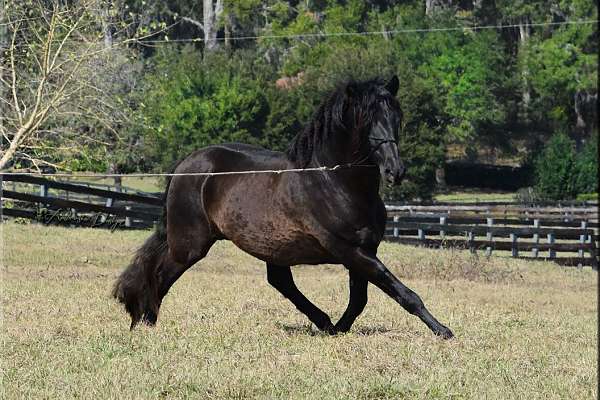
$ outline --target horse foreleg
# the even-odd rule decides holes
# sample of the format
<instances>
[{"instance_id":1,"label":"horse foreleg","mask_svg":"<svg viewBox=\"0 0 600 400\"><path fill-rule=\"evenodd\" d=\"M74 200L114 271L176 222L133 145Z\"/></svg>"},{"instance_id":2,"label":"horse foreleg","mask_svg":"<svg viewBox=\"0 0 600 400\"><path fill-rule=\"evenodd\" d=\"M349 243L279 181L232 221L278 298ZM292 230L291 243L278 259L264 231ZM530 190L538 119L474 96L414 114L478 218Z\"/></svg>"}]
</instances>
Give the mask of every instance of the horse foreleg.
<instances>
[{"instance_id":1,"label":"horse foreleg","mask_svg":"<svg viewBox=\"0 0 600 400\"><path fill-rule=\"evenodd\" d=\"M402 306L408 312L419 317L435 334L447 339L451 338L455 335L449 329L437 321L427 309L418 295L399 281L385 266L379 259L359 248L349 254L344 264L351 270L377 286Z\"/></svg>"},{"instance_id":2,"label":"horse foreleg","mask_svg":"<svg viewBox=\"0 0 600 400\"><path fill-rule=\"evenodd\" d=\"M349 302L346 310L335 326L336 331L341 332L348 332L356 319L362 312L367 303L367 291L368 281L354 271L349 270L349 285L350 291L349 298Z\"/></svg>"},{"instance_id":3,"label":"horse foreleg","mask_svg":"<svg viewBox=\"0 0 600 400\"><path fill-rule=\"evenodd\" d=\"M321 330L334 335L336 332L329 316L308 300L298 289L294 282L290 267L288 266L278 266L267 263L267 278L269 283L280 292L283 296L291 301L299 311L305 314L309 319L313 323Z\"/></svg>"}]
</instances>

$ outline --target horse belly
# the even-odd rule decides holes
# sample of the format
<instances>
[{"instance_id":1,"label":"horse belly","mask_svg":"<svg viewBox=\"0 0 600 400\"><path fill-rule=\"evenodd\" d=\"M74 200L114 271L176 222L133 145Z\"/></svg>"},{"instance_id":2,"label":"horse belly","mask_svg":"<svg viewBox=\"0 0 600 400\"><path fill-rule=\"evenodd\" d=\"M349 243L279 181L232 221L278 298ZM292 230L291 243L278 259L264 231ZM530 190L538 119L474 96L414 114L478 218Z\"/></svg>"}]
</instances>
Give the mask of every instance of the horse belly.
<instances>
[{"instance_id":1,"label":"horse belly","mask_svg":"<svg viewBox=\"0 0 600 400\"><path fill-rule=\"evenodd\" d=\"M334 262L326 250L322 248L319 242L314 238L303 233L293 231L273 233L268 230L253 230L243 232L239 232L225 236L234 243L237 247L259 259L272 264L286 266L290 265L332 263Z\"/></svg>"},{"instance_id":2,"label":"horse belly","mask_svg":"<svg viewBox=\"0 0 600 400\"><path fill-rule=\"evenodd\" d=\"M264 261L278 265L317 264L331 262L331 258L315 237L305 232L282 215L267 214L255 209L253 213L252 212L231 212L227 218L223 218L218 224L223 236L231 241L238 247L244 251Z\"/></svg>"},{"instance_id":3,"label":"horse belly","mask_svg":"<svg viewBox=\"0 0 600 400\"><path fill-rule=\"evenodd\" d=\"M223 237L231 241L242 250L264 261L278 265L286 265L332 263L331 257L318 241L304 225L304 223L288 216L291 205L280 185L280 178L269 176L257 176L250 179L230 182L226 189L214 192L220 192L219 202L218 206L210 209L210 216L213 223L219 230Z\"/></svg>"}]
</instances>

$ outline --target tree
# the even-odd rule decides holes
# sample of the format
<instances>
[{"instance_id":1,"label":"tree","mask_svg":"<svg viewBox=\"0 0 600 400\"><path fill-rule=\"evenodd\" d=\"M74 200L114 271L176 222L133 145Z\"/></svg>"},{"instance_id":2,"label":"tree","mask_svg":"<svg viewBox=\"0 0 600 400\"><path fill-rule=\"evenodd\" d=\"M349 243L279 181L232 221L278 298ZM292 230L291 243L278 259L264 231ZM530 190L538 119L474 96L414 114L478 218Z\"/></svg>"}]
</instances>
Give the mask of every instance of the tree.
<instances>
[{"instance_id":1,"label":"tree","mask_svg":"<svg viewBox=\"0 0 600 400\"><path fill-rule=\"evenodd\" d=\"M228 60L224 55L217 53L206 59L191 47L187 47L180 51L175 48L163 48L153 58L153 68L145 78L146 84L141 111L145 121L148 152L157 166L167 167L177 160L197 149L211 144L227 142L241 142L260 145L263 136L268 110L268 106L262 89L250 76L242 74L242 68L239 63Z\"/></svg>"},{"instance_id":2,"label":"tree","mask_svg":"<svg viewBox=\"0 0 600 400\"><path fill-rule=\"evenodd\" d=\"M535 114L536 119L542 120L546 119L550 121L550 128L568 130L576 140L578 145L597 128L595 108L598 90L597 83L597 44L587 45L593 39L594 29L591 25L573 26L558 27L548 39L536 38L530 43L527 69L531 72L530 82L535 94L532 103L532 110Z\"/></svg>"},{"instance_id":3,"label":"tree","mask_svg":"<svg viewBox=\"0 0 600 400\"><path fill-rule=\"evenodd\" d=\"M572 199L581 194L598 193L598 137L596 133L588 142L578 154L575 150L575 142L564 133L560 133L552 136L535 162L535 168L536 182L535 189L538 195L542 198L555 200Z\"/></svg>"},{"instance_id":4,"label":"tree","mask_svg":"<svg viewBox=\"0 0 600 400\"><path fill-rule=\"evenodd\" d=\"M118 74L127 75L121 67L131 65L127 48L123 45L141 38L118 38L120 49L114 49L112 31L107 30L107 15L115 10L98 0L84 0L71 3L46 2L29 0L24 2L7 0L3 8L9 39L3 55L4 62L2 67L0 100L3 110L1 117L2 148L0 160L0 170L18 162L38 168L45 165L57 167L66 165L74 154L82 154L88 145L110 146L115 140L120 140L117 128L130 118L116 97L118 82L115 78ZM111 23L122 33L129 27L127 21L116 21L117 14ZM113 137L100 136L93 126L100 127Z\"/></svg>"}]
</instances>

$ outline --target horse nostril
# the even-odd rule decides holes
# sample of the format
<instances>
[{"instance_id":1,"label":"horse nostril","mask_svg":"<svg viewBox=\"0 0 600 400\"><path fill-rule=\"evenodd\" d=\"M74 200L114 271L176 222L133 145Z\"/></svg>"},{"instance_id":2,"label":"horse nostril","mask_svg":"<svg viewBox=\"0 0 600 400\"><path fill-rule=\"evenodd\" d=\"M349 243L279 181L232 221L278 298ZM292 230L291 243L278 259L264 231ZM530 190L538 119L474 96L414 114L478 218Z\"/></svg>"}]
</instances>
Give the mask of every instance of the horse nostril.
<instances>
[{"instance_id":1,"label":"horse nostril","mask_svg":"<svg viewBox=\"0 0 600 400\"><path fill-rule=\"evenodd\" d=\"M390 170L392 169L386 168L384 172L387 174L391 174L392 171Z\"/></svg>"}]
</instances>

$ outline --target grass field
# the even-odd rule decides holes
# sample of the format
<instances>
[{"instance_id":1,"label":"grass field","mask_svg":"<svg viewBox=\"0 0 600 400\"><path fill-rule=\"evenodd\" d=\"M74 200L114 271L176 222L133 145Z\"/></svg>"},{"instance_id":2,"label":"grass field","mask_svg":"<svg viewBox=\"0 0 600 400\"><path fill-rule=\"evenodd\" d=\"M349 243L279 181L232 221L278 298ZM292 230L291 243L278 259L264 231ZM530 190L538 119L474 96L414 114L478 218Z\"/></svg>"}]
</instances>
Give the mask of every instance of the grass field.
<instances>
[{"instance_id":1,"label":"grass field","mask_svg":"<svg viewBox=\"0 0 600 400\"><path fill-rule=\"evenodd\" d=\"M440 202L466 202L470 203L481 202L510 202L515 201L515 192L505 192L487 191L475 189L466 189L464 188L460 190L454 190L447 193L439 193L434 195L434 200Z\"/></svg>"},{"instance_id":2,"label":"grass field","mask_svg":"<svg viewBox=\"0 0 600 400\"><path fill-rule=\"evenodd\" d=\"M500 258L483 259L461 251L428 250L389 244L382 244L379 256L405 283L419 293L434 315L454 330L456 338L448 342L437 338L420 322L371 285L367 308L349 333L332 338L314 331L303 316L266 283L264 265L226 242L214 246L208 257L185 274L165 299L158 326L128 332L128 318L108 294L115 277L148 233L59 228L7 223L2 225L4 260L2 268L2 399L164 399L168 398L261 399L581 399L597 398L597 272L589 270L563 269L551 263L529 262ZM297 267L294 271L299 288L334 318L341 316L347 300L347 273L339 266Z\"/></svg>"}]
</instances>

